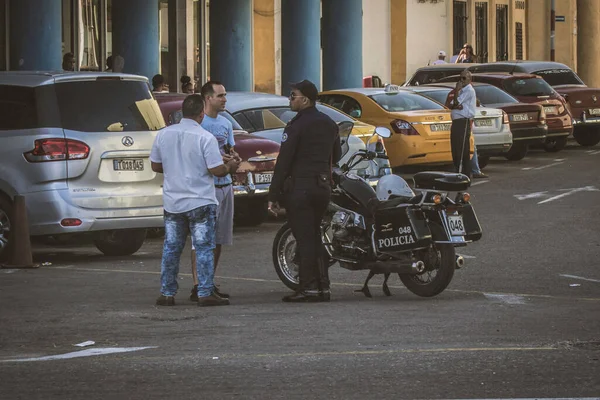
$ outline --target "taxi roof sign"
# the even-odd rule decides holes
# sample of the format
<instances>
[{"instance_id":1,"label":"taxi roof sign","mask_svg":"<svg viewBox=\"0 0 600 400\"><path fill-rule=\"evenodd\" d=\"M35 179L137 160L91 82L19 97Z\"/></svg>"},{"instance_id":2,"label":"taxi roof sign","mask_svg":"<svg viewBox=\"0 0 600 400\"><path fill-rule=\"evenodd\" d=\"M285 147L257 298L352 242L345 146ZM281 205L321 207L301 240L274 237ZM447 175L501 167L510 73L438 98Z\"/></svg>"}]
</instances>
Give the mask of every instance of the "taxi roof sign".
<instances>
[{"instance_id":1,"label":"taxi roof sign","mask_svg":"<svg viewBox=\"0 0 600 400\"><path fill-rule=\"evenodd\" d=\"M400 86L393 84L387 84L386 86L385 84L384 91L386 93L396 93L400 92Z\"/></svg>"}]
</instances>

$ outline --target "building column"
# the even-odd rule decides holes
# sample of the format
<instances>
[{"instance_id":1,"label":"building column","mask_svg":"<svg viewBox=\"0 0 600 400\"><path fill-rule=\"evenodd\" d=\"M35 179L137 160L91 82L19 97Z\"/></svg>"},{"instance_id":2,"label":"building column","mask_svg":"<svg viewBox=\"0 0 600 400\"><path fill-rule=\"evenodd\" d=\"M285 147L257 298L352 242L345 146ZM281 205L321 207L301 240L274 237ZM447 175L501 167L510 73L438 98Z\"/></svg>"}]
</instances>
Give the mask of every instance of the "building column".
<instances>
[{"instance_id":1,"label":"building column","mask_svg":"<svg viewBox=\"0 0 600 400\"><path fill-rule=\"evenodd\" d=\"M284 96L290 93L289 83L301 81L307 79L314 83L319 89L321 76L320 48L321 44L320 23L320 0L281 0L281 65L282 71L281 92Z\"/></svg>"},{"instance_id":2,"label":"building column","mask_svg":"<svg viewBox=\"0 0 600 400\"><path fill-rule=\"evenodd\" d=\"M402 84L407 78L407 6L405 0L390 0L391 37L391 53L392 59L391 72L392 84ZM449 0L448 4L453 4Z\"/></svg>"},{"instance_id":3,"label":"building column","mask_svg":"<svg viewBox=\"0 0 600 400\"><path fill-rule=\"evenodd\" d=\"M10 35L9 39L10 57L10 70L61 70L62 64L62 2L54 0L20 0L10 2L9 8L10 20Z\"/></svg>"},{"instance_id":4,"label":"building column","mask_svg":"<svg viewBox=\"0 0 600 400\"><path fill-rule=\"evenodd\" d=\"M600 2L596 0L577 0L577 17L578 31L577 56L578 74L587 85L591 87L600 87L600 71L598 65L600 50L600 43L597 38L600 37L600 24L598 20L598 15L600 15Z\"/></svg>"},{"instance_id":5,"label":"building column","mask_svg":"<svg viewBox=\"0 0 600 400\"><path fill-rule=\"evenodd\" d=\"M253 91L252 50L252 0L210 1L209 18L210 66L210 79L222 82L228 91Z\"/></svg>"},{"instance_id":6,"label":"building column","mask_svg":"<svg viewBox=\"0 0 600 400\"><path fill-rule=\"evenodd\" d=\"M361 87L363 75L362 66L363 59L362 48L362 0L322 0L323 29L322 33L323 53L323 90L330 90L357 87Z\"/></svg>"},{"instance_id":7,"label":"building column","mask_svg":"<svg viewBox=\"0 0 600 400\"><path fill-rule=\"evenodd\" d=\"M159 7L158 2L153 1L149 4L148 0L121 0L112 2L112 54L124 57L124 72L145 76L150 79L159 72L159 57L160 53L159 42Z\"/></svg>"}]
</instances>

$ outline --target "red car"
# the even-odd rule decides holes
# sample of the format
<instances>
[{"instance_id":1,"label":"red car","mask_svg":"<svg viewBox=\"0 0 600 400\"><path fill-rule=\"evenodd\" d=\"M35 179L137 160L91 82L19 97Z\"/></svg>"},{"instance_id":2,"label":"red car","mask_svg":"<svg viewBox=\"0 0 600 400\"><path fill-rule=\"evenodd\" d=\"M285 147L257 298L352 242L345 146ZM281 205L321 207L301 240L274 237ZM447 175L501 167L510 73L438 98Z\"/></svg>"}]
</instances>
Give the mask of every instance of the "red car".
<instances>
[{"instance_id":1,"label":"red car","mask_svg":"<svg viewBox=\"0 0 600 400\"><path fill-rule=\"evenodd\" d=\"M473 73L473 81L491 84L503 90L514 97L521 102L537 104L543 106L546 118L546 123L548 127L547 139L543 146L546 151L553 152L560 151L566 146L568 137L573 133L573 120L570 112L563 98L545 81L537 75L518 73L491 72L489 73ZM458 75L442 78L439 82L455 82L459 79Z\"/></svg>"},{"instance_id":2,"label":"red car","mask_svg":"<svg viewBox=\"0 0 600 400\"><path fill-rule=\"evenodd\" d=\"M589 88L567 65L555 62L539 61L509 61L478 65L470 69L476 72L520 72L534 74L540 76L564 98L570 110L574 120L574 138L581 146L593 146L600 143L600 88Z\"/></svg>"},{"instance_id":3,"label":"red car","mask_svg":"<svg viewBox=\"0 0 600 400\"><path fill-rule=\"evenodd\" d=\"M233 185L235 199L234 214L235 223L239 225L259 225L268 217L267 208L267 196L280 146L279 144L273 141L255 136L246 132L229 113L223 111L222 115L232 123L236 142L235 149L242 159L240 166L233 178ZM182 116L181 109L183 101L187 95L171 93L155 94L155 96L167 125L179 122Z\"/></svg>"}]
</instances>

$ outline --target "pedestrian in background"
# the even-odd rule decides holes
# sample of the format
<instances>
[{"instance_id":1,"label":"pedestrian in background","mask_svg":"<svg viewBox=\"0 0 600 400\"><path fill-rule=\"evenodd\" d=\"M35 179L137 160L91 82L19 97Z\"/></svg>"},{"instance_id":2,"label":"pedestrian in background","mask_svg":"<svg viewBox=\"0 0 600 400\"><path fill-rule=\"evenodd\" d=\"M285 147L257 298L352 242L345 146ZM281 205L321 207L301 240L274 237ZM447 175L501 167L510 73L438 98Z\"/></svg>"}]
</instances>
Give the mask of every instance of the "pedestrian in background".
<instances>
[{"instance_id":1,"label":"pedestrian in background","mask_svg":"<svg viewBox=\"0 0 600 400\"><path fill-rule=\"evenodd\" d=\"M299 261L299 288L297 292L281 299L285 302L321 302L330 300L330 284L328 274L328 260L321 236L321 222L327 208L331 194L331 183L332 163L337 163L342 155L337 124L327 115L317 110L315 106L318 94L316 86L307 80L291 85L290 108L298 113L287 125L282 136L281 146L269 192L268 210L276 214L282 203L285 208L290 226L297 243L296 250Z\"/></svg>"},{"instance_id":2,"label":"pedestrian in background","mask_svg":"<svg viewBox=\"0 0 600 400\"><path fill-rule=\"evenodd\" d=\"M181 255L190 232L196 253L196 272L198 276L198 306L211 306L228 305L229 301L218 296L214 291L214 259L216 211L218 203L213 182L214 176L225 176L237 170L239 163L232 159L224 163L214 136L200 126L204 115L204 102L200 95L189 95L184 101L182 107L183 118L179 124L172 125L160 131L155 139L150 156L152 171L164 174L163 189L163 201L165 225L165 235L161 265L161 295L156 299L156 304L162 306L173 306L178 288L177 280Z\"/></svg>"},{"instance_id":3,"label":"pedestrian in background","mask_svg":"<svg viewBox=\"0 0 600 400\"><path fill-rule=\"evenodd\" d=\"M452 122L451 131L451 148L453 161L456 172L461 172L471 178L470 142L471 130L471 122L475 115L476 109L476 96L475 91L471 83L472 76L468 70L463 70L460 75L460 78L455 87L455 94L450 104Z\"/></svg>"},{"instance_id":4,"label":"pedestrian in background","mask_svg":"<svg viewBox=\"0 0 600 400\"><path fill-rule=\"evenodd\" d=\"M194 86L190 77L186 75L184 75L180 78L182 93L191 94L195 93L194 92Z\"/></svg>"},{"instance_id":5,"label":"pedestrian in background","mask_svg":"<svg viewBox=\"0 0 600 400\"><path fill-rule=\"evenodd\" d=\"M156 74L152 79L153 92L158 93L164 93L169 92L169 88L167 84L166 83L164 76L160 74Z\"/></svg>"},{"instance_id":6,"label":"pedestrian in background","mask_svg":"<svg viewBox=\"0 0 600 400\"><path fill-rule=\"evenodd\" d=\"M478 57L474 54L473 49L471 45L467 43L465 43L458 56L455 61L455 63L475 63L477 58Z\"/></svg>"},{"instance_id":7,"label":"pedestrian in background","mask_svg":"<svg viewBox=\"0 0 600 400\"><path fill-rule=\"evenodd\" d=\"M239 164L241 159L234 149L235 143L232 124L228 119L219 114L225 110L227 93L223 84L217 81L209 81L201 87L201 95L204 101L204 117L201 124L204 129L212 134L217 141L220 153L224 161L234 160ZM232 178L229 174L224 176L215 176L214 185L218 202L214 257L214 269L216 272L221 255L223 245L232 245L233 237L234 197L233 191ZM196 254L192 245L192 273L194 281L194 286L189 299L195 302L197 298L198 279L194 267ZM213 291L222 298L229 298L229 294L220 291L216 284Z\"/></svg>"},{"instance_id":8,"label":"pedestrian in background","mask_svg":"<svg viewBox=\"0 0 600 400\"><path fill-rule=\"evenodd\" d=\"M73 53L69 52L63 55L62 68L65 71L75 71L75 59Z\"/></svg>"},{"instance_id":9,"label":"pedestrian in background","mask_svg":"<svg viewBox=\"0 0 600 400\"><path fill-rule=\"evenodd\" d=\"M432 64L433 65L444 64L448 63L445 60L446 56L446 52L442 50L441 49L438 53L438 60L434 61Z\"/></svg>"}]
</instances>

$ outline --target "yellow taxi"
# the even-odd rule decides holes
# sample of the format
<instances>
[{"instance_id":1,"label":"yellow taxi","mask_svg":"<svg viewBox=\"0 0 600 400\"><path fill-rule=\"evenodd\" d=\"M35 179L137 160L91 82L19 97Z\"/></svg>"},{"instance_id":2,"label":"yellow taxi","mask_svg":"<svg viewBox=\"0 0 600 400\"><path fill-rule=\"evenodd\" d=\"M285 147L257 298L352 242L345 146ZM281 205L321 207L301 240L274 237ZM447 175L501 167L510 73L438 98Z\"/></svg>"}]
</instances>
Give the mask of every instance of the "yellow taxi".
<instances>
[{"instance_id":1,"label":"yellow taxi","mask_svg":"<svg viewBox=\"0 0 600 400\"><path fill-rule=\"evenodd\" d=\"M393 85L389 85L385 88L366 88L335 90L322 92L319 96L319 101L338 109L351 116L369 125L391 127L392 134L390 138L384 139L391 166L396 167L421 164L445 164L452 163L450 140L451 119L449 110L442 105L421 95L405 90ZM472 154L474 143L473 136L471 135L470 149Z\"/></svg>"}]
</instances>

